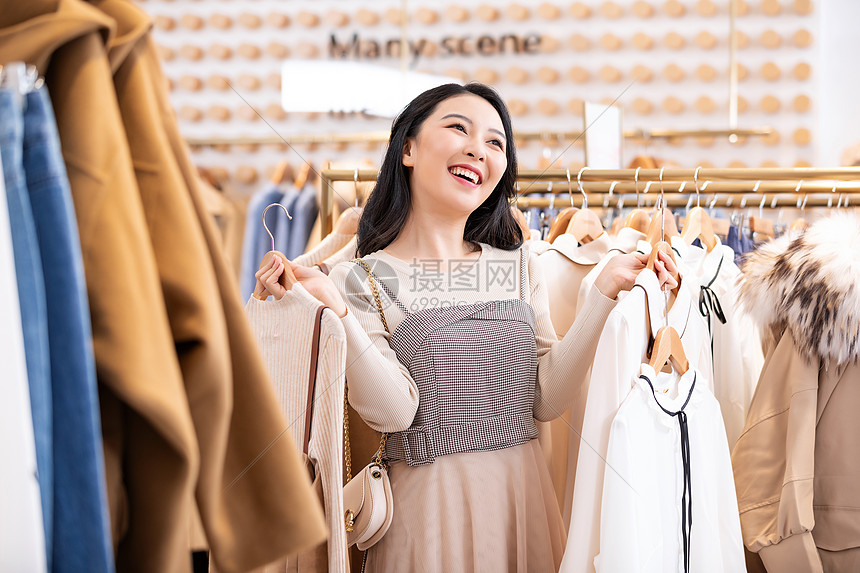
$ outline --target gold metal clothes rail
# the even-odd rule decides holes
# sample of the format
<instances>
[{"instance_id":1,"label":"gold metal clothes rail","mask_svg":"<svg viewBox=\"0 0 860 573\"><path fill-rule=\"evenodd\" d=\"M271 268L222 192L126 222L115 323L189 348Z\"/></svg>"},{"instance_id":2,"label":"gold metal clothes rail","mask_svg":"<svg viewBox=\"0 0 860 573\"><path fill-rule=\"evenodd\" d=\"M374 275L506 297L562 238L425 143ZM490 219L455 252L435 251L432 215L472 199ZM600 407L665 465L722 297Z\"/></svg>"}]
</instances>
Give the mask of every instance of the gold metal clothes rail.
<instances>
[{"instance_id":1,"label":"gold metal clothes rail","mask_svg":"<svg viewBox=\"0 0 860 573\"><path fill-rule=\"evenodd\" d=\"M662 182L663 193L669 206L687 205L698 188L700 204L707 205L723 196L728 197L718 204L723 205L731 198L732 204L741 207L754 207L803 206L829 206L844 205L845 199L839 201L840 195L847 199L850 205L860 205L860 167L836 168L758 168L629 169L603 170L584 168L578 172L565 169L523 170L518 173L517 179L520 194L552 192L560 196L554 199L518 197L518 204L527 199L529 206L550 206L552 202L561 207L571 199L575 206L580 206L584 195L591 206L609 206L613 196L624 200L626 205L654 203L659 196ZM353 170L321 170L321 211L324 215L321 232L325 237L332 229L333 181L367 182L376 180L378 171L374 169Z\"/></svg>"},{"instance_id":2,"label":"gold metal clothes rail","mask_svg":"<svg viewBox=\"0 0 860 573\"><path fill-rule=\"evenodd\" d=\"M708 208L715 207L745 209L770 209L786 207L801 209L808 207L854 208L860 206L860 192L844 193L811 194L798 197L790 194L768 195L735 195L718 193L711 195L709 190L707 198L702 194L701 206ZM636 207L637 203L635 196L631 199L630 195L617 196L612 200L608 200L606 195L588 195L589 207L605 208ZM519 209L565 207L569 206L566 197L563 201L537 197L519 197L515 200ZM695 194L690 196L684 195L665 196L666 204L668 208L679 208L695 206ZM641 198L641 207L646 208L656 207L659 198L659 193ZM579 202L573 205L579 207Z\"/></svg>"},{"instance_id":3,"label":"gold metal clothes rail","mask_svg":"<svg viewBox=\"0 0 860 573\"><path fill-rule=\"evenodd\" d=\"M236 145L321 144L364 143L387 143L390 131L374 131L368 132L318 134L298 134L281 138L277 136L259 137L189 137L185 139L188 145L196 147ZM686 130L658 129L647 130L643 129L624 130L623 134L626 139L643 139L648 140L685 138L692 137L725 137L729 138L752 137L763 137L772 134L773 130L770 126L750 129L708 129ZM531 140L563 142L576 140L582 137L583 131L529 131L513 133L516 140Z\"/></svg>"}]
</instances>

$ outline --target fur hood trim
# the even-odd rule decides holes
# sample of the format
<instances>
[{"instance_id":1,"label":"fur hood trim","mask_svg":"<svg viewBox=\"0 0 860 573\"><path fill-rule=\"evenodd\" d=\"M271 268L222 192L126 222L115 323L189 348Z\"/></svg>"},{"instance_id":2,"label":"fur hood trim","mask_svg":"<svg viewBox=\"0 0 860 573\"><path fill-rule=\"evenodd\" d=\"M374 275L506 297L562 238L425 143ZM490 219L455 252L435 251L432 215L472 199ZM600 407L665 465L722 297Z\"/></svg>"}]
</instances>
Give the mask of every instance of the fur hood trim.
<instances>
[{"instance_id":1,"label":"fur hood trim","mask_svg":"<svg viewBox=\"0 0 860 573\"><path fill-rule=\"evenodd\" d=\"M789 330L799 351L808 358L841 364L860 360L860 218L847 214L837 214L815 223L800 236L792 240L785 236L767 243L750 254L743 266L739 298L743 309L762 326Z\"/></svg>"}]
</instances>

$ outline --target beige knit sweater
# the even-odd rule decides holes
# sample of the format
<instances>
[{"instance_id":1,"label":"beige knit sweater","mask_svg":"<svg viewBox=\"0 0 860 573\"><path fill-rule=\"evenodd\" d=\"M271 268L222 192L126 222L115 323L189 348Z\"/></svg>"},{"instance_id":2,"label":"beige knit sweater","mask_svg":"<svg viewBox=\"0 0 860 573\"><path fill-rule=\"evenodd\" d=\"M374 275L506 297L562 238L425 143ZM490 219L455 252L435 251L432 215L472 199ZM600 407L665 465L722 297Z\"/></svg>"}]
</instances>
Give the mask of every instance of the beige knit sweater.
<instances>
[{"instance_id":1,"label":"beige knit sweater","mask_svg":"<svg viewBox=\"0 0 860 573\"><path fill-rule=\"evenodd\" d=\"M346 302L349 312L342 320L347 336L347 377L350 389L350 403L371 428L386 432L403 431L411 425L417 410L419 397L416 385L406 368L398 362L378 313L365 271L355 263L345 262L335 267L330 275ZM519 298L520 250L506 251L483 244L478 262L452 261L453 268L438 261L402 261L382 251L363 257L379 278L395 292L397 297L410 312L437 306ZM537 320L538 377L534 410L535 418L543 421L553 419L566 410L586 379L604 321L616 303L594 289L570 329L562 340L558 340L550 318L548 298L539 259L526 245L526 300L534 309ZM380 288L387 323L393 332L406 316Z\"/></svg>"},{"instance_id":2,"label":"beige knit sweater","mask_svg":"<svg viewBox=\"0 0 860 573\"><path fill-rule=\"evenodd\" d=\"M318 367L315 388L313 413L308 455L322 481L326 520L329 531L328 551L330 573L344 573L348 570L346 560L347 553L346 536L343 524L342 471L343 461L343 404L346 337L340 320L332 311L324 311L321 324ZM321 303L300 284L296 284L279 300L271 299L264 301L251 297L246 305L246 311L261 348L265 361L292 435L300 454L304 436L314 320L316 312Z\"/></svg>"}]
</instances>

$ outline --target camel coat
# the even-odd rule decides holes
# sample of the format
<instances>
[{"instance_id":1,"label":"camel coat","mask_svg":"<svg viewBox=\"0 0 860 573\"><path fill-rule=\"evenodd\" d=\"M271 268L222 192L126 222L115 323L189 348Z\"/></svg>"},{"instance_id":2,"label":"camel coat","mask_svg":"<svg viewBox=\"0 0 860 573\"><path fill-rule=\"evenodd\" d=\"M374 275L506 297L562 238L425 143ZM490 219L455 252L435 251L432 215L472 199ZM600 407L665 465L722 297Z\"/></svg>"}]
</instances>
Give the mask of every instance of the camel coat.
<instances>
[{"instance_id":1,"label":"camel coat","mask_svg":"<svg viewBox=\"0 0 860 573\"><path fill-rule=\"evenodd\" d=\"M128 0L109 0L92 4L76 0L38 0L25 3L7 2L0 14L0 63L22 60L36 65L45 78L52 97L78 221L92 317L102 419L109 506L118 570L189 571L187 530L195 497L215 564L224 572L247 570L320 542L326 536L321 512L293 446L243 310L238 293L205 210L165 92L164 81L149 34L150 19Z\"/></svg>"}]
</instances>

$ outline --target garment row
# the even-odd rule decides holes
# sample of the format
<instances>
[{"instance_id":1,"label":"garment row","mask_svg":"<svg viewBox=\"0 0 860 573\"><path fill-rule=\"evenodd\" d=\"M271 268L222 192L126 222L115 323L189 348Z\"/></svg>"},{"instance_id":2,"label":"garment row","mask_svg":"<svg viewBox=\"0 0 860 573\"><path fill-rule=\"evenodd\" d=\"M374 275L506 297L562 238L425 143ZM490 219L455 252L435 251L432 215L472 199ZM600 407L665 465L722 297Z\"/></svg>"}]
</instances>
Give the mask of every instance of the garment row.
<instances>
[{"instance_id":1,"label":"garment row","mask_svg":"<svg viewBox=\"0 0 860 573\"><path fill-rule=\"evenodd\" d=\"M11 378L3 404L8 435L22 436L21 443L3 443L15 464L4 464L4 509L0 521L6 548L0 555L1 569L38 571L191 570L189 531L196 520L219 571L247 571L323 541L327 535L321 507L311 488L242 305L234 274L229 268L175 121L150 33L151 21L132 1L45 0L8 7L0 15L0 65L21 61L35 66L45 79L27 90L0 93L4 196L0 220L0 262L4 269L2 347Z\"/></svg>"},{"instance_id":2,"label":"garment row","mask_svg":"<svg viewBox=\"0 0 860 573\"><path fill-rule=\"evenodd\" d=\"M855 425L858 334L860 326L852 285L857 278L857 252L850 247L860 231L858 218L834 212L803 232L793 230L749 253L742 272L732 263L737 254L717 240L710 249L669 237L683 281L671 303L658 288L652 272L644 271L609 316L600 337L589 382L577 403L541 435L569 531L562 571L764 570L853 571L857 569L860 542L851 517L858 509L856 453L860 452ZM551 296L553 321L562 335L578 309L569 293L579 291L580 302L593 286L593 277L614 253L637 251L647 255L652 247L641 233L625 227L613 238L602 236L584 245L563 234L551 243L537 243ZM685 375L654 373L645 362L655 333L666 324L677 329L691 367ZM750 552L745 566L739 537Z\"/></svg>"},{"instance_id":3,"label":"garment row","mask_svg":"<svg viewBox=\"0 0 860 573\"><path fill-rule=\"evenodd\" d=\"M684 554L689 552L690 570L726 571L743 569L743 553L728 449L743 428L744 418L763 361L758 338L748 318L737 310L736 280L740 273L734 262L735 252L718 242L710 251L670 236L682 283L670 300L660 289L654 272L645 268L609 315L600 336L588 381L569 410L543 430L542 439L569 534L561 571L684 570ZM550 293L551 311L559 336L572 324L597 275L614 255L632 252L650 254L652 247L645 234L627 226L612 237L605 233L583 245L566 232L550 242L536 242ZM654 372L647 364L651 341L662 326L672 326L679 334L691 368L682 376ZM693 524L689 546L684 545L681 505L684 486L684 448L691 456L687 469L691 474ZM689 421L689 432L675 421L683 418Z\"/></svg>"}]
</instances>

